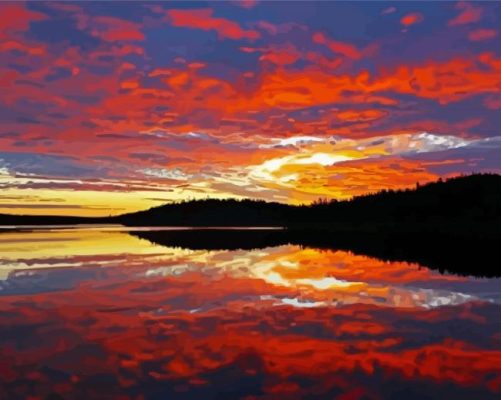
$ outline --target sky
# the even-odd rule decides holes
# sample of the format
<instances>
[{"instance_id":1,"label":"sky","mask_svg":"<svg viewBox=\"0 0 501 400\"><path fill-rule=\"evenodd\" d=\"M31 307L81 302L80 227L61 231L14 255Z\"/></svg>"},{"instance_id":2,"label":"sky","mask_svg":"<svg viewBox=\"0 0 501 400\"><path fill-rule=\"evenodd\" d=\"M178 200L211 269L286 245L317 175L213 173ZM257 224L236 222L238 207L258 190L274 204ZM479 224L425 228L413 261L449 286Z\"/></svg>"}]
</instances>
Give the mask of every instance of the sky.
<instances>
[{"instance_id":1,"label":"sky","mask_svg":"<svg viewBox=\"0 0 501 400\"><path fill-rule=\"evenodd\" d=\"M1 2L0 13L0 213L72 215L107 215L139 210L174 201L202 198L251 198L295 204L309 203L319 198L342 199L386 188L403 188L445 177L476 172L501 172L501 2L299 2L231 1L227 2Z\"/></svg>"}]
</instances>

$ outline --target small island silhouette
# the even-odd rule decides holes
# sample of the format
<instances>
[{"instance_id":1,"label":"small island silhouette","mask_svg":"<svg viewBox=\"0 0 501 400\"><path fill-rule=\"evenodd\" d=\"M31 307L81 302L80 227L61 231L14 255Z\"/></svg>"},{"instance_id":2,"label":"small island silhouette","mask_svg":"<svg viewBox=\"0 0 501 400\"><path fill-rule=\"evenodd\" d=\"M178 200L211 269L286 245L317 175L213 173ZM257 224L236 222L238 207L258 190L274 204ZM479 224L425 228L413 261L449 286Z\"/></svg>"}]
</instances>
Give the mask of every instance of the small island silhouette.
<instances>
[{"instance_id":1,"label":"small island silhouette","mask_svg":"<svg viewBox=\"0 0 501 400\"><path fill-rule=\"evenodd\" d=\"M213 199L186 201L159 206L143 211L111 217L98 218L12 215L0 214L0 225L44 225L110 223L131 226L246 227L283 227L278 230L231 230L213 229L178 231L132 231L135 235L159 244L197 249L248 249L287 244L294 244L324 248L346 249L384 259L416 262L430 267L457 273L491 276L501 276L497 248L501 242L501 174L473 174L425 184L402 190L385 190L344 201L324 200L299 206L256 200Z\"/></svg>"}]
</instances>

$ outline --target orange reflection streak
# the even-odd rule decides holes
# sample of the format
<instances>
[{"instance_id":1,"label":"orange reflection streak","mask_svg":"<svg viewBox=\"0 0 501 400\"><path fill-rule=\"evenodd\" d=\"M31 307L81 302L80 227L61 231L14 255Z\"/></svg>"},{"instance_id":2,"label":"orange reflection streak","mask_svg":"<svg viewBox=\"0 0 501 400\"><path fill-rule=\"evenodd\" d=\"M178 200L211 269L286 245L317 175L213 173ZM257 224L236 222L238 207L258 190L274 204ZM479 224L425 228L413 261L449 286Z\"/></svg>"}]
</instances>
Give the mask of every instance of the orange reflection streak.
<instances>
[{"instance_id":1,"label":"orange reflection streak","mask_svg":"<svg viewBox=\"0 0 501 400\"><path fill-rule=\"evenodd\" d=\"M1 264L23 257L32 268L11 272L0 292L0 353L0 395L4 398L43 398L54 390L66 399L97 398L104 393L115 398L135 399L139 391L146 400L159 393L173 397L210 398L234 388L253 398L273 399L278 396L293 400L311 392L329 398L385 398L400 390L410 390L414 393L467 396L480 392L483 398L493 398L501 393L499 340L501 336L495 322L500 310L500 305L475 298L441 307L432 303L447 289L477 292L486 281L441 275L427 269L404 263L387 263L342 251L323 251L287 246L250 251L194 251L166 248L128 236L125 232L73 231L1 234L0 238L11 247L9 257L0 256ZM65 250L56 255L73 267L38 269L51 258L51 242ZM68 286L55 291L42 289L45 281L57 282L60 275ZM103 236L110 236L107 253L98 243ZM396 295L408 299L404 302L376 300ZM82 264L75 262L82 255L94 258ZM422 290L429 290L427 300L419 297ZM26 248L39 249L30 255ZM21 384L27 377L31 385Z\"/></svg>"}]
</instances>

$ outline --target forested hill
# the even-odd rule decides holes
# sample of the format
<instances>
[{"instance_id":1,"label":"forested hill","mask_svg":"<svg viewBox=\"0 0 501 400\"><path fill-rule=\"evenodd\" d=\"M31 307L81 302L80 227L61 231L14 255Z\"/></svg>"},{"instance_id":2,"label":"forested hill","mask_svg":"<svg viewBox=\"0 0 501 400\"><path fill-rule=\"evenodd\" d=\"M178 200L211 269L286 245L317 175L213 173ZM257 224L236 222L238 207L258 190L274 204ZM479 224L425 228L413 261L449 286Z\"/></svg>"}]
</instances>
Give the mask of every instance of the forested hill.
<instances>
[{"instance_id":1,"label":"forested hill","mask_svg":"<svg viewBox=\"0 0 501 400\"><path fill-rule=\"evenodd\" d=\"M448 232L469 234L484 233L492 233L499 234L501 229L501 175L491 174L478 174L448 179L415 187L411 189L393 191L387 190L372 194L356 197L347 201L318 202L307 206L293 206L284 204L252 200L199 200L168 204L143 211L110 218L92 218L0 215L0 225L74 224L89 223L120 223L133 226L282 226L298 229L319 229L340 232L378 232L382 230L415 232L419 231Z\"/></svg>"},{"instance_id":2,"label":"forested hill","mask_svg":"<svg viewBox=\"0 0 501 400\"><path fill-rule=\"evenodd\" d=\"M299 208L279 203L251 200L236 200L232 199L222 200L208 199L206 200L196 200L164 205L139 212L124 215L119 218L120 222L126 225L148 225L182 226L285 226L289 220L296 218Z\"/></svg>"},{"instance_id":3,"label":"forested hill","mask_svg":"<svg viewBox=\"0 0 501 400\"><path fill-rule=\"evenodd\" d=\"M377 230L383 228L398 231L411 231L422 230L472 233L488 231L499 234L501 230L501 175L491 174L478 174L453 178L443 181L441 180L421 186L417 184L415 188L395 191L387 190L368 195L356 197L350 201L330 202L307 207L298 221L299 225L319 225L333 229Z\"/></svg>"},{"instance_id":4,"label":"forested hill","mask_svg":"<svg viewBox=\"0 0 501 400\"><path fill-rule=\"evenodd\" d=\"M198 200L165 205L144 211L121 216L117 220L126 225L176 225L199 226L285 226L295 228L318 228L340 231L371 231L385 229L400 231L430 230L435 231L463 231L467 233L487 230L491 232L499 232L501 217L501 175L491 174L477 174L437 181L405 190L386 190L373 194L356 197L347 201L318 202L307 206L295 206L251 200Z\"/></svg>"}]
</instances>

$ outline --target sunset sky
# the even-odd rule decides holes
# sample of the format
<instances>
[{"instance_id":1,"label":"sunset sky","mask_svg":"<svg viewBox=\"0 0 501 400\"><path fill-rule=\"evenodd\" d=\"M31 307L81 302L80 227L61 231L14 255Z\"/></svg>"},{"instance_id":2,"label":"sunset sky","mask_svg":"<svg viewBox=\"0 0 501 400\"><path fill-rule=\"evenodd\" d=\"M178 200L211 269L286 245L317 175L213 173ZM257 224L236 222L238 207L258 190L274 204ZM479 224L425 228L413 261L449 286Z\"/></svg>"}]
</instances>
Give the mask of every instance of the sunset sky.
<instances>
[{"instance_id":1,"label":"sunset sky","mask_svg":"<svg viewBox=\"0 0 501 400\"><path fill-rule=\"evenodd\" d=\"M481 171L501 172L501 2L279 2L236 1L230 2L186 2L0 3L0 213L83 215L107 215L142 209L181 199L216 197L256 198L294 204L310 202L320 197L341 199L385 188L407 187L442 177Z\"/></svg>"}]
</instances>

